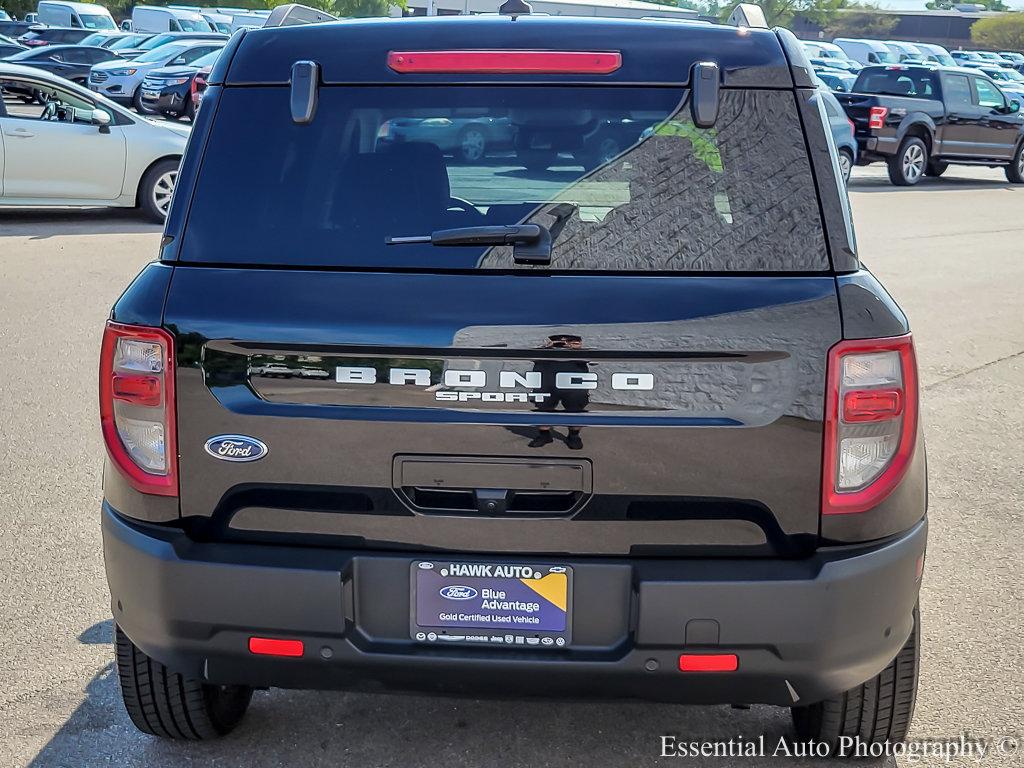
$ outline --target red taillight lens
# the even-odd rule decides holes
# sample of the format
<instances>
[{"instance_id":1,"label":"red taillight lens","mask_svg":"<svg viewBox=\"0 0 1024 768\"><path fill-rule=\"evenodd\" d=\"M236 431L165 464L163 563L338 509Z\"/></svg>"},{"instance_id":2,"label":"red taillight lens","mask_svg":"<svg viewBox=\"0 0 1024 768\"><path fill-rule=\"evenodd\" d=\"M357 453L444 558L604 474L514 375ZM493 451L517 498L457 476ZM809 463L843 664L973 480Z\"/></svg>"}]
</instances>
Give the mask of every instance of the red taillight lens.
<instances>
[{"instance_id":1,"label":"red taillight lens","mask_svg":"<svg viewBox=\"0 0 1024 768\"><path fill-rule=\"evenodd\" d=\"M388 67L398 73L558 74L608 74L621 68L621 54L616 52L552 51L522 50L490 51L390 51L387 59Z\"/></svg>"},{"instance_id":2,"label":"red taillight lens","mask_svg":"<svg viewBox=\"0 0 1024 768\"><path fill-rule=\"evenodd\" d=\"M292 640L256 637L251 637L248 644L249 650L252 654L287 657L299 657L303 655L304 645L301 640Z\"/></svg>"},{"instance_id":3,"label":"red taillight lens","mask_svg":"<svg viewBox=\"0 0 1024 768\"><path fill-rule=\"evenodd\" d=\"M876 506L891 493L902 479L913 455L917 434L918 395L916 362L911 335L894 338L840 342L830 350L828 359L822 511L823 515L861 512Z\"/></svg>"},{"instance_id":4,"label":"red taillight lens","mask_svg":"<svg viewBox=\"0 0 1024 768\"><path fill-rule=\"evenodd\" d=\"M683 672L731 672L738 670L738 657L734 654L684 654L679 657L679 670Z\"/></svg>"},{"instance_id":5,"label":"red taillight lens","mask_svg":"<svg viewBox=\"0 0 1024 768\"><path fill-rule=\"evenodd\" d=\"M178 496L174 381L174 339L163 329L107 322L101 349L99 388L101 428L110 460L136 490L154 495Z\"/></svg>"},{"instance_id":6,"label":"red taillight lens","mask_svg":"<svg viewBox=\"0 0 1024 768\"><path fill-rule=\"evenodd\" d=\"M852 134L856 134L856 125L853 120L849 119L847 120L850 126Z\"/></svg>"},{"instance_id":7,"label":"red taillight lens","mask_svg":"<svg viewBox=\"0 0 1024 768\"><path fill-rule=\"evenodd\" d=\"M870 108L868 126L871 129L880 129L884 127L885 121L889 111L887 107L878 106Z\"/></svg>"}]
</instances>

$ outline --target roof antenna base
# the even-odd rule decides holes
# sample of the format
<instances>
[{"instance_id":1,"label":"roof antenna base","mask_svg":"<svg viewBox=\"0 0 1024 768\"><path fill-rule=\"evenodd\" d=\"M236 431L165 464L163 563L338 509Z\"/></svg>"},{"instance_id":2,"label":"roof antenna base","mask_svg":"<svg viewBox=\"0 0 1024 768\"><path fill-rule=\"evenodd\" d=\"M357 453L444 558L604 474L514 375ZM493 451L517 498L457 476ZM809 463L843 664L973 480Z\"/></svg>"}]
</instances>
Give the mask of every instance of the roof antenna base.
<instances>
[{"instance_id":1,"label":"roof antenna base","mask_svg":"<svg viewBox=\"0 0 1024 768\"><path fill-rule=\"evenodd\" d=\"M505 0L499 8L497 12L501 15L510 15L514 21L520 15L528 15L532 13L532 6L524 0Z\"/></svg>"}]
</instances>

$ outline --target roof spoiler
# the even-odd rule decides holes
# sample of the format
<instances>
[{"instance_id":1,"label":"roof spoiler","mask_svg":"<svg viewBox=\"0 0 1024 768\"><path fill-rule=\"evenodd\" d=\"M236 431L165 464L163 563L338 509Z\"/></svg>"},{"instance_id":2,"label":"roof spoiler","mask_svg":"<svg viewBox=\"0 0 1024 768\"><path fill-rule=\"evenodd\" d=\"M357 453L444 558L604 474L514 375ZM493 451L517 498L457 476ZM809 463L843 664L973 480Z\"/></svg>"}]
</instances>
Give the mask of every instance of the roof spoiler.
<instances>
[{"instance_id":1,"label":"roof spoiler","mask_svg":"<svg viewBox=\"0 0 1024 768\"><path fill-rule=\"evenodd\" d=\"M264 24L264 28L312 24L335 21L339 18L320 10L299 4L292 3L278 6L273 9Z\"/></svg>"},{"instance_id":2,"label":"roof spoiler","mask_svg":"<svg viewBox=\"0 0 1024 768\"><path fill-rule=\"evenodd\" d=\"M749 3L740 3L733 10L728 19L727 23L731 26L764 29L769 29L766 17L761 7L755 4Z\"/></svg>"}]
</instances>

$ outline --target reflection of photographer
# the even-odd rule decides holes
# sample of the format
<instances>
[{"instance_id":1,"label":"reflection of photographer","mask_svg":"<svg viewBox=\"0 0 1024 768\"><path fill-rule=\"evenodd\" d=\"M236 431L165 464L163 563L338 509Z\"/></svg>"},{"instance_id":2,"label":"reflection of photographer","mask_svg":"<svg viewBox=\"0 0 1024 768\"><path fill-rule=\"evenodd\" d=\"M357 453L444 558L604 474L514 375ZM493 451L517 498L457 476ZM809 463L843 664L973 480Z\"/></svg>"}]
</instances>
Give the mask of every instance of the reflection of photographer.
<instances>
[{"instance_id":1,"label":"reflection of photographer","mask_svg":"<svg viewBox=\"0 0 1024 768\"><path fill-rule=\"evenodd\" d=\"M560 403L565 412L574 413L584 412L589 402L589 389L561 389L557 387L557 374L562 373L585 373L589 370L587 361L550 359L534 361L534 371L541 373L541 390L551 395L538 405L537 410L544 412L554 412ZM582 338L574 335L557 335L549 337L545 349L564 349L576 351L582 349ZM530 442L530 447L540 447L553 441L551 426L540 426L538 435ZM581 428L577 426L569 426L566 443L569 448L577 450L583 447L580 434Z\"/></svg>"}]
</instances>

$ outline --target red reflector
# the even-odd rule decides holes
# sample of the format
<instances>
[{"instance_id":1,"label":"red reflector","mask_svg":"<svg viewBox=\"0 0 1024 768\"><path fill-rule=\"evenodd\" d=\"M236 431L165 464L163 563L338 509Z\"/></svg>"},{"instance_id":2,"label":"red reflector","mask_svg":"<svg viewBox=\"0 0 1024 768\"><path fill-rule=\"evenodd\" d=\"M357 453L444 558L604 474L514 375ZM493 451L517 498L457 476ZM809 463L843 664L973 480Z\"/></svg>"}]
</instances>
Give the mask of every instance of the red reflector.
<instances>
[{"instance_id":1,"label":"red reflector","mask_svg":"<svg viewBox=\"0 0 1024 768\"><path fill-rule=\"evenodd\" d=\"M254 654L287 657L298 657L303 655L304 645L301 640L292 640L252 637L249 640L249 651Z\"/></svg>"},{"instance_id":2,"label":"red reflector","mask_svg":"<svg viewBox=\"0 0 1024 768\"><path fill-rule=\"evenodd\" d=\"M135 405L152 406L159 406L161 402L161 382L159 377L154 376L117 374L112 378L112 395L114 399L126 401Z\"/></svg>"},{"instance_id":3,"label":"red reflector","mask_svg":"<svg viewBox=\"0 0 1024 768\"><path fill-rule=\"evenodd\" d=\"M879 390L856 390L845 393L843 404L842 420L848 423L881 421L897 417L903 412L903 399L901 391L896 389L881 389Z\"/></svg>"},{"instance_id":4,"label":"red reflector","mask_svg":"<svg viewBox=\"0 0 1024 768\"><path fill-rule=\"evenodd\" d=\"M679 657L679 670L683 672L731 672L738 670L738 657L734 654L684 654Z\"/></svg>"},{"instance_id":5,"label":"red reflector","mask_svg":"<svg viewBox=\"0 0 1024 768\"><path fill-rule=\"evenodd\" d=\"M875 106L877 107L871 107L869 113L869 122L868 124L870 129L880 129L884 127L885 121L889 111L888 107Z\"/></svg>"},{"instance_id":6,"label":"red reflector","mask_svg":"<svg viewBox=\"0 0 1024 768\"><path fill-rule=\"evenodd\" d=\"M537 74L608 74L621 68L621 54L617 52L507 50L500 51L393 51L388 54L388 67L397 73L469 73L492 74L530 73Z\"/></svg>"}]
</instances>

